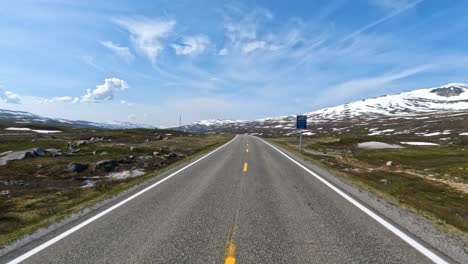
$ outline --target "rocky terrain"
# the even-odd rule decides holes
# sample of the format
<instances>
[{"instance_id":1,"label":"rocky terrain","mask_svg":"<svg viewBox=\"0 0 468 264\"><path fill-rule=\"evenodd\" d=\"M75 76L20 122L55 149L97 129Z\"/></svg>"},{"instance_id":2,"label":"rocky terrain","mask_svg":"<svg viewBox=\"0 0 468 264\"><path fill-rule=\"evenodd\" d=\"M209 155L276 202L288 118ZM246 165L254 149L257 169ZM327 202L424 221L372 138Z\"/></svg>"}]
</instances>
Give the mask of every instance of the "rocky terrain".
<instances>
[{"instance_id":1,"label":"rocky terrain","mask_svg":"<svg viewBox=\"0 0 468 264\"><path fill-rule=\"evenodd\" d=\"M33 128L21 123L22 127L0 127L0 247L10 241L83 206L92 204L96 199L102 199L155 175L177 162L228 140L229 136L211 135L213 136L193 135L189 133L168 130L150 129L100 129L55 127L45 126Z\"/></svg>"}]
</instances>

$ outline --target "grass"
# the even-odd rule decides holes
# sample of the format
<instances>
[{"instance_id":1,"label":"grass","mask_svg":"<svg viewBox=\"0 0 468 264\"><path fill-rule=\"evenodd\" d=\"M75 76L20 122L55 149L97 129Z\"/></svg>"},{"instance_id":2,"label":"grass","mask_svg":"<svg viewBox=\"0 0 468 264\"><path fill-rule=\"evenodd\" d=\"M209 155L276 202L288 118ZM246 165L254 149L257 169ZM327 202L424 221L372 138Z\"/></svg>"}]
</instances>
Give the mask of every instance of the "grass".
<instances>
[{"instance_id":1,"label":"grass","mask_svg":"<svg viewBox=\"0 0 468 264\"><path fill-rule=\"evenodd\" d=\"M444 179L448 182L461 182L467 184L468 160L468 152L465 144L454 144L449 146L431 147L409 147L402 149L361 150L356 147L357 143L369 141L379 141L391 143L395 143L395 138L389 137L372 138L348 137L309 137L305 139L305 152L300 154L297 148L297 139L292 137L270 138L269 140L315 163L332 171L350 181L373 192L390 202L399 204L418 212L441 225L453 227L468 234L468 194L454 188L449 184L431 180L430 178ZM386 167L385 163L390 160L395 162L396 167Z\"/></svg>"},{"instance_id":2,"label":"grass","mask_svg":"<svg viewBox=\"0 0 468 264\"><path fill-rule=\"evenodd\" d=\"M67 142L94 137L105 137L106 141L81 146L80 155L55 157L46 156L12 162L0 168L0 180L24 180L30 184L26 186L0 186L0 190L11 189L11 196L0 195L0 248L22 237L78 211L114 196L127 189L159 175L164 172L207 152L231 139L230 135L195 136L173 131L149 130L108 130L94 132L79 130L51 138L40 135L39 141L34 134L11 137L0 137L0 149L11 150L20 150L25 148L38 147L48 148L53 147L63 149ZM128 180L116 181L98 181L94 188L80 188L82 182L77 180L76 176L96 175L91 168L78 175L68 173L64 171L64 167L71 162L81 162L90 164L103 159L117 159L130 155L139 156L146 155L162 149L166 153L173 151L179 154L177 158L173 158L162 161L156 159L146 163L140 162L127 165L121 163L118 168L124 169L136 166L140 167L150 162L150 166L144 169L149 172L142 176ZM162 134L173 134L165 140L156 139ZM92 150L98 153L106 151L107 155L91 155ZM14 138L13 142L22 142L17 145L8 139ZM130 151L130 145L135 148ZM106 140L112 137L111 141Z\"/></svg>"}]
</instances>

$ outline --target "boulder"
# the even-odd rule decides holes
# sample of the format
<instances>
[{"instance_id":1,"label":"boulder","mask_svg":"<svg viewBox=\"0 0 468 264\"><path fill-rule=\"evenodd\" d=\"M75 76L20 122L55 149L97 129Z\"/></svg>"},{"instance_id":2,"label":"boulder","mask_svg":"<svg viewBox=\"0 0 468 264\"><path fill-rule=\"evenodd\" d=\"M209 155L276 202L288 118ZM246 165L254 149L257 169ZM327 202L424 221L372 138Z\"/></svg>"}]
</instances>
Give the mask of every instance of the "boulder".
<instances>
[{"instance_id":1,"label":"boulder","mask_svg":"<svg viewBox=\"0 0 468 264\"><path fill-rule=\"evenodd\" d=\"M76 146L80 146L88 144L88 141L86 140L80 140L76 142Z\"/></svg>"},{"instance_id":2,"label":"boulder","mask_svg":"<svg viewBox=\"0 0 468 264\"><path fill-rule=\"evenodd\" d=\"M53 156L62 156L62 151L59 149L49 148L51 149L46 149L45 151L49 154Z\"/></svg>"},{"instance_id":3,"label":"boulder","mask_svg":"<svg viewBox=\"0 0 468 264\"><path fill-rule=\"evenodd\" d=\"M75 163L71 163L67 166L66 171L70 172L74 172L78 173L82 172L87 169L89 165L87 164Z\"/></svg>"},{"instance_id":4,"label":"boulder","mask_svg":"<svg viewBox=\"0 0 468 264\"><path fill-rule=\"evenodd\" d=\"M107 171L111 171L112 170L117 166L118 162L115 160L102 160L96 163L96 168L99 169L103 169Z\"/></svg>"},{"instance_id":5,"label":"boulder","mask_svg":"<svg viewBox=\"0 0 468 264\"><path fill-rule=\"evenodd\" d=\"M36 148L32 149L32 150L35 156L45 156L46 154L46 150L45 150L41 148Z\"/></svg>"},{"instance_id":6,"label":"boulder","mask_svg":"<svg viewBox=\"0 0 468 264\"><path fill-rule=\"evenodd\" d=\"M174 158L178 156L176 153L172 152L169 153L165 155L164 156L164 157L169 158Z\"/></svg>"},{"instance_id":7,"label":"boulder","mask_svg":"<svg viewBox=\"0 0 468 264\"><path fill-rule=\"evenodd\" d=\"M17 151L13 151L8 153L1 157L0 158L0 165L6 165L9 161L18 160L22 160L28 158L36 157L35 149L27 149L29 150ZM42 154L39 150L38 153Z\"/></svg>"}]
</instances>

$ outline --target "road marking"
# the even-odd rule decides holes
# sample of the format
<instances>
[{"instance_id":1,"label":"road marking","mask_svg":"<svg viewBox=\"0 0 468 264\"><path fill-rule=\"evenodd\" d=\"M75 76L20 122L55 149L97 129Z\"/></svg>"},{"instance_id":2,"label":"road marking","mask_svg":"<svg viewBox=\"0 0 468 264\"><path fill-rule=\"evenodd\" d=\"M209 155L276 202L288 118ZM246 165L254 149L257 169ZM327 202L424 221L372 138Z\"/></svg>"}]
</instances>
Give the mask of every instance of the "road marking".
<instances>
[{"instance_id":1,"label":"road marking","mask_svg":"<svg viewBox=\"0 0 468 264\"><path fill-rule=\"evenodd\" d=\"M247 172L248 168L248 164L246 161L243 166L243 172Z\"/></svg>"},{"instance_id":2,"label":"road marking","mask_svg":"<svg viewBox=\"0 0 468 264\"><path fill-rule=\"evenodd\" d=\"M443 259L433 252L399 229L375 213L339 189L317 174L295 160L276 147L262 139L258 138L265 143L294 163L316 178L337 193L358 208L372 218L403 240L418 251L427 257L435 263L440 264L448 264L448 262Z\"/></svg>"},{"instance_id":3,"label":"road marking","mask_svg":"<svg viewBox=\"0 0 468 264\"><path fill-rule=\"evenodd\" d=\"M228 244L226 251L225 264L235 264L236 260L235 255L235 245L234 243L230 241Z\"/></svg>"},{"instance_id":4,"label":"road marking","mask_svg":"<svg viewBox=\"0 0 468 264\"><path fill-rule=\"evenodd\" d=\"M248 147L246 150L246 153L250 152L249 151Z\"/></svg>"},{"instance_id":5,"label":"road marking","mask_svg":"<svg viewBox=\"0 0 468 264\"><path fill-rule=\"evenodd\" d=\"M187 165L166 177L151 185L131 196L127 198L107 209L83 222L66 231L42 244L38 246L18 257L7 263L9 264L14 264L19 263L27 259L57 242L82 228L91 223L132 200L150 190L181 172L187 169L197 163L208 157L214 153L225 147L234 141L237 137L236 135L233 139L216 149L202 157Z\"/></svg>"}]
</instances>

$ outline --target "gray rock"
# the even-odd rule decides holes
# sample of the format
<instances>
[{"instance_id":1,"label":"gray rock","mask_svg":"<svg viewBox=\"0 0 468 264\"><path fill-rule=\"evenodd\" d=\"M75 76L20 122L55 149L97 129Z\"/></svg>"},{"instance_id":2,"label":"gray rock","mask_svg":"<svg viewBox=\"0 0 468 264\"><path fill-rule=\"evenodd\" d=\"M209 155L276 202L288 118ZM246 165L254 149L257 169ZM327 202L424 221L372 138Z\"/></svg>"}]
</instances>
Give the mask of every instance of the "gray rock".
<instances>
[{"instance_id":1,"label":"gray rock","mask_svg":"<svg viewBox=\"0 0 468 264\"><path fill-rule=\"evenodd\" d=\"M87 164L75 163L71 163L67 166L66 171L70 172L74 172L78 173L82 172L87 169L89 165Z\"/></svg>"},{"instance_id":2,"label":"gray rock","mask_svg":"<svg viewBox=\"0 0 468 264\"><path fill-rule=\"evenodd\" d=\"M61 150L59 149L49 148L51 149L46 149L45 151L49 154L53 156L62 156L63 154Z\"/></svg>"},{"instance_id":3,"label":"gray rock","mask_svg":"<svg viewBox=\"0 0 468 264\"><path fill-rule=\"evenodd\" d=\"M178 156L176 153L172 152L169 153L165 155L164 156L164 157L169 158L174 158Z\"/></svg>"},{"instance_id":4,"label":"gray rock","mask_svg":"<svg viewBox=\"0 0 468 264\"><path fill-rule=\"evenodd\" d=\"M386 164L387 168L388 167L394 166L394 162L392 161L388 161Z\"/></svg>"},{"instance_id":5,"label":"gray rock","mask_svg":"<svg viewBox=\"0 0 468 264\"><path fill-rule=\"evenodd\" d=\"M136 159L143 161L146 161L151 159L154 157L151 155L142 155L144 156L140 156Z\"/></svg>"},{"instance_id":6,"label":"gray rock","mask_svg":"<svg viewBox=\"0 0 468 264\"><path fill-rule=\"evenodd\" d=\"M45 150L41 148L36 148L32 149L32 150L36 156L45 156L46 154L46 150Z\"/></svg>"},{"instance_id":7,"label":"gray rock","mask_svg":"<svg viewBox=\"0 0 468 264\"><path fill-rule=\"evenodd\" d=\"M96 168L99 169L103 169L107 171L111 171L112 170L117 166L118 162L115 160L103 160L96 163Z\"/></svg>"},{"instance_id":8,"label":"gray rock","mask_svg":"<svg viewBox=\"0 0 468 264\"><path fill-rule=\"evenodd\" d=\"M161 153L155 151L154 153L153 151L153 156L157 156Z\"/></svg>"},{"instance_id":9,"label":"gray rock","mask_svg":"<svg viewBox=\"0 0 468 264\"><path fill-rule=\"evenodd\" d=\"M29 149L21 151L13 151L6 154L2 153L5 156L0 157L0 166L2 165L6 165L9 161L18 160L22 160L28 158L32 158L38 156L42 156L46 154L44 150L40 148L32 148L34 149Z\"/></svg>"},{"instance_id":10,"label":"gray rock","mask_svg":"<svg viewBox=\"0 0 468 264\"><path fill-rule=\"evenodd\" d=\"M81 140L76 142L76 146L80 146L88 144L89 142L85 140Z\"/></svg>"},{"instance_id":11,"label":"gray rock","mask_svg":"<svg viewBox=\"0 0 468 264\"><path fill-rule=\"evenodd\" d=\"M8 151L0 153L0 157L6 156L6 155L11 153L14 151Z\"/></svg>"},{"instance_id":12,"label":"gray rock","mask_svg":"<svg viewBox=\"0 0 468 264\"><path fill-rule=\"evenodd\" d=\"M464 90L463 88L451 86L449 87L438 88L431 90L431 93L434 93L440 96L448 97L457 96L458 96L465 91Z\"/></svg>"}]
</instances>

